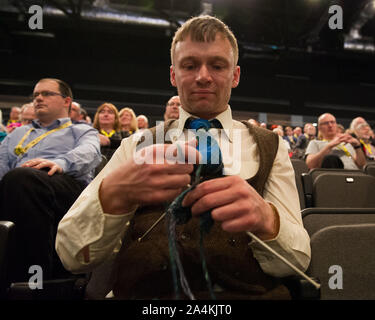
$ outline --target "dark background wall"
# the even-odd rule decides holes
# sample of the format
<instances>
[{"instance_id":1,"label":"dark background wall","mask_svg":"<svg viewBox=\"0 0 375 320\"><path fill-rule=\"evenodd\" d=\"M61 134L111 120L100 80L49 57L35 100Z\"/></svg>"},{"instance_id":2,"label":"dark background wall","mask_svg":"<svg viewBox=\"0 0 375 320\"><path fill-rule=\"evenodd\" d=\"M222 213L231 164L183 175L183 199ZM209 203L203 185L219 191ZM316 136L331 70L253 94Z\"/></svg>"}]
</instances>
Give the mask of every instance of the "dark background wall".
<instances>
[{"instance_id":1,"label":"dark background wall","mask_svg":"<svg viewBox=\"0 0 375 320\"><path fill-rule=\"evenodd\" d=\"M236 1L230 5L225 1L144 1L104 2L108 5L94 8L115 10L124 15L159 19L169 25L158 26L148 23L123 22L84 18L84 13L93 10L93 1L82 1L81 16L71 8L68 1L54 1L67 10L66 14L52 14L46 9L54 8L48 0L40 3L46 11L43 17L43 30L29 30L27 23L30 15L14 4L20 1L0 0L4 5L0 7L0 94L2 102L26 100L37 80L44 77L59 77L71 84L76 99L92 114L101 102L108 101L115 103L119 107L132 106L138 114L145 113L154 121L162 118L165 102L176 92L169 82L169 46L177 25L191 15L201 13L204 4L211 4L212 13L222 18L234 31L239 41L240 49L241 83L234 91L230 104L238 114L255 113L298 115L315 118L324 112L330 112L347 122L359 114L371 122L375 122L374 94L375 86L375 64L373 52L343 49L345 36L355 24L368 1L304 1L284 0ZM336 2L344 8L344 30L332 30L328 28L328 7ZM362 39L373 41L374 20L372 15L361 28ZM22 0L24 10L30 3Z\"/></svg>"}]
</instances>

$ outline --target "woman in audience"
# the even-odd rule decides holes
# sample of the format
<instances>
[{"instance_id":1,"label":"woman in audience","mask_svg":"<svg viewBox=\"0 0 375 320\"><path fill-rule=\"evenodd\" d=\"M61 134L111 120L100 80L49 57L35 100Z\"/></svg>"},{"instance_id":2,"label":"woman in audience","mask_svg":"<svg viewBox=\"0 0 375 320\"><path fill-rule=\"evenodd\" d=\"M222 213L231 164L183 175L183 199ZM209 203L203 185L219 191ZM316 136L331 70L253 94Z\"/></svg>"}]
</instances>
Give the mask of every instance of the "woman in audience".
<instances>
[{"instance_id":1,"label":"woman in audience","mask_svg":"<svg viewBox=\"0 0 375 320\"><path fill-rule=\"evenodd\" d=\"M93 127L98 130L101 148L101 153L109 160L113 154L120 144L122 139L128 135L121 133L121 128L119 120L119 114L117 108L113 104L109 103L104 103L98 107L97 111L94 118Z\"/></svg>"},{"instance_id":2,"label":"woman in audience","mask_svg":"<svg viewBox=\"0 0 375 320\"><path fill-rule=\"evenodd\" d=\"M356 126L354 130L354 133L357 137L361 144L364 153L366 157L366 160L375 160L375 147L372 143L372 139L371 138L372 131L368 123L364 122Z\"/></svg>"},{"instance_id":3,"label":"woman in audience","mask_svg":"<svg viewBox=\"0 0 375 320\"><path fill-rule=\"evenodd\" d=\"M132 108L125 107L120 110L119 115L120 119L121 131L125 134L130 135L134 133L138 130L138 126L136 116Z\"/></svg>"}]
</instances>

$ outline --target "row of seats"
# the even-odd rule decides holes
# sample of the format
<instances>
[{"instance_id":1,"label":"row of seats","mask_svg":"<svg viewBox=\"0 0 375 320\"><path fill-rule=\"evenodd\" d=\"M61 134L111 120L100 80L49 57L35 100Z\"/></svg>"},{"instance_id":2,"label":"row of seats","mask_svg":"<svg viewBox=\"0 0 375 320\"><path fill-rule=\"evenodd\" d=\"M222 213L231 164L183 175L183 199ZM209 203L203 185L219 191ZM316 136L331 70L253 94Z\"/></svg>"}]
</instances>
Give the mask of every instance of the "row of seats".
<instances>
[{"instance_id":1,"label":"row of seats","mask_svg":"<svg viewBox=\"0 0 375 320\"><path fill-rule=\"evenodd\" d=\"M363 170L326 169L315 169L309 170L305 162L299 159L291 159L295 174L295 179L300 201L301 210L305 208L313 207L350 208L364 208L375 207L375 163L367 163Z\"/></svg>"},{"instance_id":2,"label":"row of seats","mask_svg":"<svg viewBox=\"0 0 375 320\"><path fill-rule=\"evenodd\" d=\"M325 169L308 169L304 161L299 159L291 159L295 172L296 184L299 194L303 224L311 239L311 260L307 274L321 283L320 300L375 299L375 291L373 290L375 282L375 253L373 249L375 245L375 163L367 163L363 170Z\"/></svg>"}]
</instances>

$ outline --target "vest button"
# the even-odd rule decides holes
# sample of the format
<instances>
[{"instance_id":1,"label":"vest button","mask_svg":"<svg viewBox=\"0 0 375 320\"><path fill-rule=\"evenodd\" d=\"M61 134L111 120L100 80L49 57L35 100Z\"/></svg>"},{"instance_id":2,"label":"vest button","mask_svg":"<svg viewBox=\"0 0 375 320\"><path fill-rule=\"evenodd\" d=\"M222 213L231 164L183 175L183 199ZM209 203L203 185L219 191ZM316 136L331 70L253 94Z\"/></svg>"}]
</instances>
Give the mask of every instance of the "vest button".
<instances>
[{"instance_id":1,"label":"vest button","mask_svg":"<svg viewBox=\"0 0 375 320\"><path fill-rule=\"evenodd\" d=\"M190 239L190 238L186 233L182 233L181 236L181 240L182 240L186 241Z\"/></svg>"},{"instance_id":2,"label":"vest button","mask_svg":"<svg viewBox=\"0 0 375 320\"><path fill-rule=\"evenodd\" d=\"M231 237L232 238L228 239L228 243L232 246L235 246L236 244L236 240L235 239Z\"/></svg>"}]
</instances>

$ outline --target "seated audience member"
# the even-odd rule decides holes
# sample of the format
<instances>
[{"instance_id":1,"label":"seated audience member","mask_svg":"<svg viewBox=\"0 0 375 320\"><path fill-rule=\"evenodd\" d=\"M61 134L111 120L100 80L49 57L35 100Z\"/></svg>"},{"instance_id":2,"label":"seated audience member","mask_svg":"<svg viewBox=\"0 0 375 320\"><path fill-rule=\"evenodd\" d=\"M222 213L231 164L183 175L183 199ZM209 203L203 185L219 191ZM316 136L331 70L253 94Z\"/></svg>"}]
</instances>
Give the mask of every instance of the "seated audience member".
<instances>
[{"instance_id":1,"label":"seated audience member","mask_svg":"<svg viewBox=\"0 0 375 320\"><path fill-rule=\"evenodd\" d=\"M351 135L355 138L357 138L356 133L356 127L363 123L367 124L367 121L362 117L357 117L353 119L348 130ZM369 142L370 140L371 144L375 145L375 137L370 127L370 132L372 132L370 135Z\"/></svg>"},{"instance_id":2,"label":"seated audience member","mask_svg":"<svg viewBox=\"0 0 375 320\"><path fill-rule=\"evenodd\" d=\"M144 115L140 115L135 119L137 119L138 129L147 129L149 126L148 122L148 118Z\"/></svg>"},{"instance_id":3,"label":"seated audience member","mask_svg":"<svg viewBox=\"0 0 375 320\"><path fill-rule=\"evenodd\" d=\"M179 108L181 105L180 98L178 95L170 98L167 103L164 115L164 121L167 121L171 119L178 119L179 117Z\"/></svg>"},{"instance_id":4,"label":"seated audience member","mask_svg":"<svg viewBox=\"0 0 375 320\"><path fill-rule=\"evenodd\" d=\"M302 159L304 158L306 149L310 141L316 139L316 130L315 126L311 123L306 123L304 127L304 134L299 135L298 139L296 144L294 153L295 157Z\"/></svg>"},{"instance_id":5,"label":"seated audience member","mask_svg":"<svg viewBox=\"0 0 375 320\"><path fill-rule=\"evenodd\" d=\"M79 119L81 122L85 122L90 125L92 124L92 121L86 110L81 106L80 110L80 114Z\"/></svg>"},{"instance_id":6,"label":"seated audience member","mask_svg":"<svg viewBox=\"0 0 375 320\"><path fill-rule=\"evenodd\" d=\"M293 131L292 127L288 126L286 126L285 129L285 134L284 138L290 145L290 149L293 150L294 150L295 146L297 142L297 138L293 136Z\"/></svg>"},{"instance_id":7,"label":"seated audience member","mask_svg":"<svg viewBox=\"0 0 375 320\"><path fill-rule=\"evenodd\" d=\"M67 113L72 100L72 93L70 87L62 80L46 78L39 81L34 88L33 95L33 104L35 108L36 119L30 124L17 128L5 138L0 147L0 220L6 220L14 222L16 227L15 248L15 264L10 267L11 271L10 281L28 281L31 275L28 271L30 266L37 265L42 268L43 279L47 279L57 276L59 271L64 271L54 249L55 238L58 223L79 195L92 179L95 167L101 162L99 141L96 130L85 124L72 125Z\"/></svg>"},{"instance_id":8,"label":"seated audience member","mask_svg":"<svg viewBox=\"0 0 375 320\"><path fill-rule=\"evenodd\" d=\"M21 108L16 106L13 106L11 109L9 116L9 119L5 125L8 126L10 124L15 123L19 123L19 117L21 110Z\"/></svg>"},{"instance_id":9,"label":"seated audience member","mask_svg":"<svg viewBox=\"0 0 375 320\"><path fill-rule=\"evenodd\" d=\"M298 126L293 129L293 134L295 138L296 136L297 141L298 139L302 134L302 130L301 127Z\"/></svg>"},{"instance_id":10,"label":"seated audience member","mask_svg":"<svg viewBox=\"0 0 375 320\"><path fill-rule=\"evenodd\" d=\"M5 126L3 124L2 115L2 111L0 108L0 144L6 136L7 134Z\"/></svg>"},{"instance_id":11,"label":"seated audience member","mask_svg":"<svg viewBox=\"0 0 375 320\"><path fill-rule=\"evenodd\" d=\"M252 119L248 119L248 121L251 125L259 127L260 125L258 121L254 119L250 118Z\"/></svg>"},{"instance_id":12,"label":"seated audience member","mask_svg":"<svg viewBox=\"0 0 375 320\"><path fill-rule=\"evenodd\" d=\"M16 128L20 126L21 126L21 124L19 120L20 112L21 112L21 108L14 106L13 108L12 106L10 113L10 117L6 125L6 130L8 134L10 133Z\"/></svg>"},{"instance_id":13,"label":"seated audience member","mask_svg":"<svg viewBox=\"0 0 375 320\"><path fill-rule=\"evenodd\" d=\"M31 124L34 119L36 119L35 108L33 103L27 103L29 104L25 104L21 107L20 120L21 124L24 125Z\"/></svg>"},{"instance_id":14,"label":"seated audience member","mask_svg":"<svg viewBox=\"0 0 375 320\"><path fill-rule=\"evenodd\" d=\"M74 123L79 123L81 120L81 116L80 118L81 112L81 105L78 103L73 101L71 104L70 110L69 112L69 116L73 124Z\"/></svg>"},{"instance_id":15,"label":"seated audience member","mask_svg":"<svg viewBox=\"0 0 375 320\"><path fill-rule=\"evenodd\" d=\"M346 133L342 134L337 132L336 118L332 114L326 113L320 116L318 120L318 130L322 137L322 140L311 140L305 152L306 158L306 163L310 169L317 168L333 168L356 169L360 169L365 165L366 161L365 156L362 150L360 142L349 134Z\"/></svg>"},{"instance_id":16,"label":"seated audience member","mask_svg":"<svg viewBox=\"0 0 375 320\"><path fill-rule=\"evenodd\" d=\"M109 161L115 151L119 146L123 138L129 136L125 134L127 133L122 133L120 129L119 114L117 108L113 104L109 103L104 103L98 107L97 111L94 118L93 127L98 130L101 148L101 152Z\"/></svg>"},{"instance_id":17,"label":"seated audience member","mask_svg":"<svg viewBox=\"0 0 375 320\"><path fill-rule=\"evenodd\" d=\"M278 127L277 127L272 130L272 131L278 135L282 138L283 138L284 132L283 134L283 130ZM284 143L287 150L290 151L291 151L290 148L290 144L288 143L289 142L283 139L283 143Z\"/></svg>"},{"instance_id":18,"label":"seated audience member","mask_svg":"<svg viewBox=\"0 0 375 320\"><path fill-rule=\"evenodd\" d=\"M121 109L119 113L121 130L123 135L126 136L132 135L134 133L138 130L138 125L135 113L132 108L126 107Z\"/></svg>"},{"instance_id":19,"label":"seated audience member","mask_svg":"<svg viewBox=\"0 0 375 320\"><path fill-rule=\"evenodd\" d=\"M337 130L339 134L344 134L346 132L345 127L341 124L337 124Z\"/></svg>"},{"instance_id":20,"label":"seated audience member","mask_svg":"<svg viewBox=\"0 0 375 320\"><path fill-rule=\"evenodd\" d=\"M217 177L201 182L188 193L181 204L182 208L190 207L192 217L177 227L177 238L181 259L192 294L201 299L210 299L206 273L202 271L199 238L200 231L199 218L204 213L211 212L212 228L205 236L203 243L207 265L217 299L290 298L288 291L277 278L295 274L289 267L251 238L246 232L251 231L275 250L304 271L310 263L310 239L302 223L294 172L282 139L272 132L233 119L229 101L232 89L238 86L240 78L237 42L233 34L223 22L211 16L199 16L186 21L175 35L172 43L171 54L170 81L177 89L182 102L178 119L159 126L177 134L177 142L186 150L180 159L186 161L170 162L173 152L180 149L174 144L152 144L137 151L137 141L131 137L124 140L112 160L82 194L60 223L56 243L56 249L66 268L75 272L91 270L105 261L115 258L113 294L118 299L161 299L174 297L174 290L165 219L150 230L150 226L161 217L165 203L171 202L190 184L195 162L199 154L196 148L196 140L186 139L186 134L195 132L185 127L213 120L211 124L223 128L217 141L225 159L223 172ZM161 163L138 163L142 156L150 151L150 155L160 154ZM138 240L147 230L151 231L139 241ZM220 129L206 129L213 134ZM85 225L80 221L91 221Z\"/></svg>"},{"instance_id":21,"label":"seated audience member","mask_svg":"<svg viewBox=\"0 0 375 320\"><path fill-rule=\"evenodd\" d=\"M372 143L371 135L372 131L370 126L368 125L370 124L363 122L365 123L361 123L355 128L354 132L357 137L362 145L362 149L366 156L367 161L368 160L375 160L375 147Z\"/></svg>"}]
</instances>

